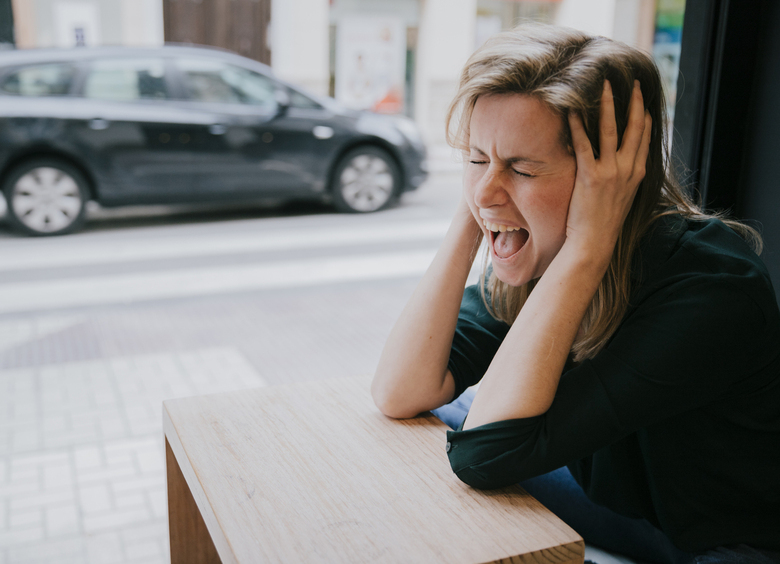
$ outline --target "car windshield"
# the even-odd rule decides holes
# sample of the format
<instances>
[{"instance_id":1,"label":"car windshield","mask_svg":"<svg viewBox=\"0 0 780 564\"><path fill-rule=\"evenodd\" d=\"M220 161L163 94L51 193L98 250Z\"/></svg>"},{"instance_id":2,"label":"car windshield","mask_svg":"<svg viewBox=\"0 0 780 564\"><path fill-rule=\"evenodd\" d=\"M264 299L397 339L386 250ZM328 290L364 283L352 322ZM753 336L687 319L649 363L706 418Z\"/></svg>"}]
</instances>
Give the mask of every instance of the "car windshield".
<instances>
[{"instance_id":1,"label":"car windshield","mask_svg":"<svg viewBox=\"0 0 780 564\"><path fill-rule=\"evenodd\" d=\"M215 103L242 104L257 106L273 109L276 105L275 88L273 82L268 78L258 73L236 66L208 59L183 59L177 59L176 64L181 71L188 97L195 101Z\"/></svg>"}]
</instances>

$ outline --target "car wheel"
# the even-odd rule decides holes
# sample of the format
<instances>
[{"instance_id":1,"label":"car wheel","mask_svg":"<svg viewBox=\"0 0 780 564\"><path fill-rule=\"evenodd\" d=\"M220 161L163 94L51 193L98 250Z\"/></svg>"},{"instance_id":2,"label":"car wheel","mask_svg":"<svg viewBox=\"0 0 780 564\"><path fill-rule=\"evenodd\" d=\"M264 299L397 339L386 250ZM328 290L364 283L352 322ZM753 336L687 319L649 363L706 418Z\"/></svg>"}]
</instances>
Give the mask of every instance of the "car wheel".
<instances>
[{"instance_id":1,"label":"car wheel","mask_svg":"<svg viewBox=\"0 0 780 564\"><path fill-rule=\"evenodd\" d=\"M3 190L6 199L8 216L15 227L29 234L36 235L58 235L74 231L83 224L85 217L86 203L89 198L86 180L76 168L65 162L56 159L42 158L28 161L13 169L4 183Z\"/></svg>"},{"instance_id":2,"label":"car wheel","mask_svg":"<svg viewBox=\"0 0 780 564\"><path fill-rule=\"evenodd\" d=\"M377 211L388 206L400 192L400 172L395 162L387 152L377 147L367 146L350 150L339 162L334 173L333 197L335 206L339 211L351 213L364 213Z\"/></svg>"}]
</instances>

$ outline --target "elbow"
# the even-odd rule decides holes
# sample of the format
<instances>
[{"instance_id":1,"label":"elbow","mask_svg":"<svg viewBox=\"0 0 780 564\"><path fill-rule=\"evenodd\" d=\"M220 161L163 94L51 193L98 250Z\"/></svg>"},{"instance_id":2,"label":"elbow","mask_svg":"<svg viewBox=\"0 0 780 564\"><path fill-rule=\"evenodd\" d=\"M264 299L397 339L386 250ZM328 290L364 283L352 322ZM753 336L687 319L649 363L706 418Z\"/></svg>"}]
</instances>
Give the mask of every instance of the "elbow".
<instances>
[{"instance_id":1,"label":"elbow","mask_svg":"<svg viewBox=\"0 0 780 564\"><path fill-rule=\"evenodd\" d=\"M456 470L453 466L453 471L460 480L466 484L476 489L482 489L487 490L501 488L517 483L517 481L512 479L508 480L504 477L499 476L474 466L468 466Z\"/></svg>"},{"instance_id":2,"label":"elbow","mask_svg":"<svg viewBox=\"0 0 780 564\"><path fill-rule=\"evenodd\" d=\"M402 419L411 418L417 416L420 412L409 409L408 402L401 401L385 387L380 385L375 378L372 383L371 390L372 397L375 404L382 414L388 417L396 419Z\"/></svg>"},{"instance_id":3,"label":"elbow","mask_svg":"<svg viewBox=\"0 0 780 564\"><path fill-rule=\"evenodd\" d=\"M517 484L526 479L543 474L557 467L549 468L550 462L538 454L533 436L524 436L505 424L504 428L481 428L465 431L450 431L447 435L447 453L451 469L462 482L476 489L492 489L501 488Z\"/></svg>"}]
</instances>

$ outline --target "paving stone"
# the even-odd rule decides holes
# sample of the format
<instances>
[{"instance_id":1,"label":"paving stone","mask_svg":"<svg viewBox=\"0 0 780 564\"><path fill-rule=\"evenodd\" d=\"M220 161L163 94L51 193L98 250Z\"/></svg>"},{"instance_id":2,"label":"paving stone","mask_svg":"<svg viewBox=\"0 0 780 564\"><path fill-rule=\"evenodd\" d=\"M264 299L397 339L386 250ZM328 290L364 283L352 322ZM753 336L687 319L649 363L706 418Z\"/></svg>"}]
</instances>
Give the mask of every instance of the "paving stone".
<instances>
[{"instance_id":1,"label":"paving stone","mask_svg":"<svg viewBox=\"0 0 780 564\"><path fill-rule=\"evenodd\" d=\"M69 461L69 453L65 451L49 451L47 452L38 452L26 454L14 455L11 459L11 464L12 472L18 469L22 469L24 471L28 471L29 467L48 465L52 464L57 465L66 465Z\"/></svg>"},{"instance_id":2,"label":"paving stone","mask_svg":"<svg viewBox=\"0 0 780 564\"><path fill-rule=\"evenodd\" d=\"M74 449L75 464L77 471L98 467L104 464L102 449L96 446L82 446Z\"/></svg>"},{"instance_id":3,"label":"paving stone","mask_svg":"<svg viewBox=\"0 0 780 564\"><path fill-rule=\"evenodd\" d=\"M168 561L167 557L155 557L151 558L149 557L144 557L139 559L126 560L124 564L165 564L170 561Z\"/></svg>"},{"instance_id":4,"label":"paving stone","mask_svg":"<svg viewBox=\"0 0 780 564\"><path fill-rule=\"evenodd\" d=\"M146 490L149 501L154 517L161 518L165 518L167 515L167 488L163 486L159 488L150 488Z\"/></svg>"},{"instance_id":5,"label":"paving stone","mask_svg":"<svg viewBox=\"0 0 780 564\"><path fill-rule=\"evenodd\" d=\"M119 510L130 509L144 507L148 507L147 503L147 499L144 493L143 488L139 491L124 492L120 494L115 494L114 498L115 506Z\"/></svg>"},{"instance_id":6,"label":"paving stone","mask_svg":"<svg viewBox=\"0 0 780 564\"><path fill-rule=\"evenodd\" d=\"M83 524L84 532L88 534L121 528L128 525L137 524L148 521L151 517L149 509L144 507L122 510L114 510L107 512L83 516Z\"/></svg>"},{"instance_id":7,"label":"paving stone","mask_svg":"<svg viewBox=\"0 0 780 564\"><path fill-rule=\"evenodd\" d=\"M166 478L163 471L144 476L137 476L131 479L117 480L112 481L111 486L115 496L131 492L164 486Z\"/></svg>"},{"instance_id":8,"label":"paving stone","mask_svg":"<svg viewBox=\"0 0 780 564\"><path fill-rule=\"evenodd\" d=\"M17 496L21 496L38 493L41 489L40 481L35 477L31 479L22 479L6 483L0 486L0 498L12 498Z\"/></svg>"},{"instance_id":9,"label":"paving stone","mask_svg":"<svg viewBox=\"0 0 780 564\"><path fill-rule=\"evenodd\" d=\"M46 532L48 537L56 537L66 535L72 535L78 533L80 521L77 505L74 500L74 503L58 506L50 506L45 508L45 518Z\"/></svg>"},{"instance_id":10,"label":"paving stone","mask_svg":"<svg viewBox=\"0 0 780 564\"><path fill-rule=\"evenodd\" d=\"M108 533L95 534L85 537L86 561L90 564L121 564L125 559L123 543L121 542L119 532L113 531Z\"/></svg>"},{"instance_id":11,"label":"paving stone","mask_svg":"<svg viewBox=\"0 0 780 564\"><path fill-rule=\"evenodd\" d=\"M66 465L48 465L43 468L43 480L44 488L48 490L64 487L68 487L73 485L73 478L70 464Z\"/></svg>"},{"instance_id":12,"label":"paving stone","mask_svg":"<svg viewBox=\"0 0 780 564\"><path fill-rule=\"evenodd\" d=\"M164 555L158 542L141 542L130 544L126 546L126 556L128 561L137 560L141 560L147 562L151 559L162 559Z\"/></svg>"},{"instance_id":13,"label":"paving stone","mask_svg":"<svg viewBox=\"0 0 780 564\"><path fill-rule=\"evenodd\" d=\"M80 487L96 483L103 483L108 481L125 479L136 475L136 470L131 466L123 465L117 466L105 466L97 468L80 471L77 475L76 480Z\"/></svg>"},{"instance_id":14,"label":"paving stone","mask_svg":"<svg viewBox=\"0 0 780 564\"><path fill-rule=\"evenodd\" d=\"M43 509L35 507L37 508L27 508L10 512L9 524L10 528L14 529L31 527L35 526L39 527L44 524Z\"/></svg>"},{"instance_id":15,"label":"paving stone","mask_svg":"<svg viewBox=\"0 0 780 564\"><path fill-rule=\"evenodd\" d=\"M44 537L44 530L42 525L38 526L29 526L25 527L0 530L0 547L7 547L10 549L17 546L42 540Z\"/></svg>"},{"instance_id":16,"label":"paving stone","mask_svg":"<svg viewBox=\"0 0 780 564\"><path fill-rule=\"evenodd\" d=\"M73 488L63 488L65 489L43 491L30 495L21 495L15 496L10 499L10 506L12 514L17 510L22 510L30 508L39 508L60 503L73 502L76 496Z\"/></svg>"},{"instance_id":17,"label":"paving stone","mask_svg":"<svg viewBox=\"0 0 780 564\"><path fill-rule=\"evenodd\" d=\"M168 524L167 519L156 518L142 524L129 526L121 530L121 537L125 545L152 540L163 543L167 548L168 540Z\"/></svg>"},{"instance_id":18,"label":"paving stone","mask_svg":"<svg viewBox=\"0 0 780 564\"><path fill-rule=\"evenodd\" d=\"M41 434L39 430L35 429L22 429L14 431L11 440L13 452L27 452L37 450L41 444Z\"/></svg>"},{"instance_id":19,"label":"paving stone","mask_svg":"<svg viewBox=\"0 0 780 564\"><path fill-rule=\"evenodd\" d=\"M86 514L106 512L112 508L111 496L108 483L100 483L89 486L83 486L79 488L78 496L80 509Z\"/></svg>"},{"instance_id":20,"label":"paving stone","mask_svg":"<svg viewBox=\"0 0 780 564\"><path fill-rule=\"evenodd\" d=\"M83 541L79 536L65 539L46 540L29 545L12 548L9 552L10 561L16 564L62 564L83 563L85 555Z\"/></svg>"}]
</instances>

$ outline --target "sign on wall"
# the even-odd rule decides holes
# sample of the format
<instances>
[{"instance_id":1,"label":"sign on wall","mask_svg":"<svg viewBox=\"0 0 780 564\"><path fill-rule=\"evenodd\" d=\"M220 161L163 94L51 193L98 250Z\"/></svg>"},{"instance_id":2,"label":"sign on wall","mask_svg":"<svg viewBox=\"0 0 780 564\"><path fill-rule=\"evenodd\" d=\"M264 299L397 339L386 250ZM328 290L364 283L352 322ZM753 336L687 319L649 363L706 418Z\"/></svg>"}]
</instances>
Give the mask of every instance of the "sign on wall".
<instances>
[{"instance_id":1,"label":"sign on wall","mask_svg":"<svg viewBox=\"0 0 780 564\"><path fill-rule=\"evenodd\" d=\"M400 18L389 16L345 16L338 21L336 44L335 97L344 104L356 109L367 109L383 113L398 113L403 112L406 57L406 31Z\"/></svg>"},{"instance_id":2,"label":"sign on wall","mask_svg":"<svg viewBox=\"0 0 780 564\"><path fill-rule=\"evenodd\" d=\"M53 4L53 10L56 40L56 47L92 46L101 44L100 31L100 19L97 3L87 0L59 0Z\"/></svg>"}]
</instances>

